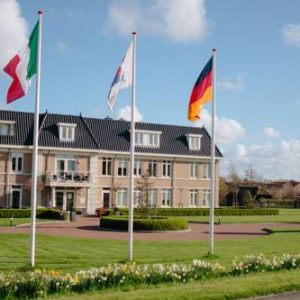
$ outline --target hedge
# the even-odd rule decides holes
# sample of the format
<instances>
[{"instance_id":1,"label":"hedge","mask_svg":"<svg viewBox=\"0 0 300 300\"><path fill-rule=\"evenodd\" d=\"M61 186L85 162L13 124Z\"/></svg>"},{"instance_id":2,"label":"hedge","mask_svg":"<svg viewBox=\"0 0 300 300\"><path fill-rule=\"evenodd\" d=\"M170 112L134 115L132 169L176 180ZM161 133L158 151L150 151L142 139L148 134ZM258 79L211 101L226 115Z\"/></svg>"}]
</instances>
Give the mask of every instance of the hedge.
<instances>
[{"instance_id":1,"label":"hedge","mask_svg":"<svg viewBox=\"0 0 300 300\"><path fill-rule=\"evenodd\" d=\"M67 216L66 212L58 211L60 210L48 209L37 209L36 213L36 217L42 219L54 219L58 220L62 219L66 220ZM11 218L9 217L18 218L29 218L31 215L31 210L29 209L0 209L0 218Z\"/></svg>"},{"instance_id":2,"label":"hedge","mask_svg":"<svg viewBox=\"0 0 300 300\"><path fill-rule=\"evenodd\" d=\"M154 231L175 230L183 230L188 228L188 223L186 219L178 218L174 219L164 218L159 218L155 219L134 219L133 226L134 230L147 230ZM128 219L121 217L102 217L100 221L100 227L102 228L117 229L128 230Z\"/></svg>"},{"instance_id":3,"label":"hedge","mask_svg":"<svg viewBox=\"0 0 300 300\"><path fill-rule=\"evenodd\" d=\"M260 207L277 208L300 208L300 198L299 200L295 199L296 200L290 199L261 199L258 203Z\"/></svg>"},{"instance_id":4,"label":"hedge","mask_svg":"<svg viewBox=\"0 0 300 300\"><path fill-rule=\"evenodd\" d=\"M155 210L156 215L161 216L209 216L209 208L157 208L155 209L153 208L149 210L153 216ZM214 214L217 216L221 215L222 216L232 216L239 215L237 216L246 215L279 215L279 209L269 208L243 209L225 208L216 208ZM122 215L128 215L128 209L123 208L119 210ZM145 215L146 209L139 209L140 210L134 209L135 214L140 213L138 214L143 214L143 210ZM110 210L110 215L114 214L114 210Z\"/></svg>"}]
</instances>

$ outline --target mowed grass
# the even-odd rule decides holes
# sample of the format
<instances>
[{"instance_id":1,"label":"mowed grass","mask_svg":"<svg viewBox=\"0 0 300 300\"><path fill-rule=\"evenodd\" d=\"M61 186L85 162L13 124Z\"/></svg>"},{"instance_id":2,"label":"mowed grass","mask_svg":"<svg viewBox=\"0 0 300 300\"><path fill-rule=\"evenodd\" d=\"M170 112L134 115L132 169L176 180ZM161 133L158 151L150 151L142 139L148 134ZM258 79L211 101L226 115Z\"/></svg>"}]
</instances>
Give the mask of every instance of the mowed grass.
<instances>
[{"instance_id":1,"label":"mowed grass","mask_svg":"<svg viewBox=\"0 0 300 300\"><path fill-rule=\"evenodd\" d=\"M3 227L14 226L22 224L27 224L31 222L31 219L29 218L13 218L12 220L9 218L0 218L0 227L3 226ZM37 223L42 222L47 222L51 221L53 222L55 220L40 219L36 219L36 220Z\"/></svg>"},{"instance_id":2,"label":"mowed grass","mask_svg":"<svg viewBox=\"0 0 300 300\"><path fill-rule=\"evenodd\" d=\"M260 216L221 216L221 223L243 223L241 224L248 223L298 223L300 226L300 209L279 209L279 215L275 215L267 216L264 215ZM201 222L208 223L209 221L209 217L207 216L188 216L184 218L186 218L190 221L195 222ZM215 222L218 222L218 216L215 216Z\"/></svg>"},{"instance_id":3,"label":"mowed grass","mask_svg":"<svg viewBox=\"0 0 300 300\"><path fill-rule=\"evenodd\" d=\"M292 271L284 271L276 273L267 273L253 274L246 276L225 278L221 278L205 281L190 282L185 284L180 283L159 285L155 286L141 287L138 289L128 288L124 291L120 290L107 290L85 294L64 296L47 298L47 299L70 300L101 300L120 299L124 300L145 299L194 299L210 300L239 299L275 293L281 293L294 290L300 290L300 270L294 270Z\"/></svg>"},{"instance_id":4,"label":"mowed grass","mask_svg":"<svg viewBox=\"0 0 300 300\"><path fill-rule=\"evenodd\" d=\"M167 263L178 262L189 263L194 259L208 259L218 262L226 266L230 266L235 256L241 257L248 254L256 254L263 253L267 255L288 253L293 254L300 253L300 235L299 231L273 233L271 235L255 238L226 240L215 242L215 250L216 258L212 259L206 257L208 250L208 241L155 241L157 242L138 241L134 242L134 260L138 263ZM127 259L127 241L87 239L79 238L57 237L42 235L37 235L36 268L43 268L61 270L65 272L74 272L81 269L106 265L112 263L125 262ZM1 234L0 238L0 271L21 270L28 265L29 251L29 235L25 234Z\"/></svg>"}]
</instances>

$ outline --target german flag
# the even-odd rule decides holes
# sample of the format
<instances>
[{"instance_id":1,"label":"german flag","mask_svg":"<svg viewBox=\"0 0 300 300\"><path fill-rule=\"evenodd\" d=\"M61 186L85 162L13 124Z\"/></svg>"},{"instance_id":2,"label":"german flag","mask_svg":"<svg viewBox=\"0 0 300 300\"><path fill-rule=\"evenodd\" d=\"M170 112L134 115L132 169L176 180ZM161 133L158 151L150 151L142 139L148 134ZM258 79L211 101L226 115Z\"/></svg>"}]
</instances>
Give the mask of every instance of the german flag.
<instances>
[{"instance_id":1,"label":"german flag","mask_svg":"<svg viewBox=\"0 0 300 300\"><path fill-rule=\"evenodd\" d=\"M212 56L200 74L193 88L190 98L188 109L188 120L193 121L199 120L201 111L204 104L212 100L212 92L213 86L212 88L213 70L213 58Z\"/></svg>"}]
</instances>

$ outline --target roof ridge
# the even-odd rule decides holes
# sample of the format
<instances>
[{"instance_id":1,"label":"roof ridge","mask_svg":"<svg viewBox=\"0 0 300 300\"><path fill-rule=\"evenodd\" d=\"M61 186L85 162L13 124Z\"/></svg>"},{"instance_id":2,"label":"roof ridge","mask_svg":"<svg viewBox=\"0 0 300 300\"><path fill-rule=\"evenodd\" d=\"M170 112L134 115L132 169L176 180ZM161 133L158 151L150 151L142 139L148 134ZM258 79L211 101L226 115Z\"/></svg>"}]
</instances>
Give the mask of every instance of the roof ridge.
<instances>
[{"instance_id":1,"label":"roof ridge","mask_svg":"<svg viewBox=\"0 0 300 300\"><path fill-rule=\"evenodd\" d=\"M84 124L88 131L92 137L93 140L98 148L99 150L100 148L100 146L97 140L91 130L87 124L85 120L80 113L80 118Z\"/></svg>"}]
</instances>

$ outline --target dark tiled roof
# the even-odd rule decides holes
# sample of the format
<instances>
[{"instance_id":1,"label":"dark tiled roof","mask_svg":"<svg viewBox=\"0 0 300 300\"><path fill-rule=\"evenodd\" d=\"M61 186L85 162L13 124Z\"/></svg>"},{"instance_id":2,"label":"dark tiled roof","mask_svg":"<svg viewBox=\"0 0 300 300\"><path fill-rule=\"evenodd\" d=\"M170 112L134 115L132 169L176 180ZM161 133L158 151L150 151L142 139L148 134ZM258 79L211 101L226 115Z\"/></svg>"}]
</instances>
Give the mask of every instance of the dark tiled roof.
<instances>
[{"instance_id":1,"label":"dark tiled roof","mask_svg":"<svg viewBox=\"0 0 300 300\"><path fill-rule=\"evenodd\" d=\"M40 115L40 128L39 145L45 147L68 148L94 150L103 150L124 152L128 152L130 147L130 122L119 120L105 119L85 118L78 116L45 113ZM210 156L210 137L205 128L145 123L136 123L136 129L161 132L160 148L136 147L136 151L140 153L149 153L177 155L204 156ZM32 145L32 138L34 113L10 111L0 111L0 120L14 120L16 123L16 134L12 137L0 136L0 144L15 145ZM75 137L74 142L63 142L59 141L58 129L57 125L59 122L76 124ZM190 151L188 147L186 136L188 134L195 134L202 135L201 146L201 151ZM222 155L216 146L216 156L221 157Z\"/></svg>"}]
</instances>

